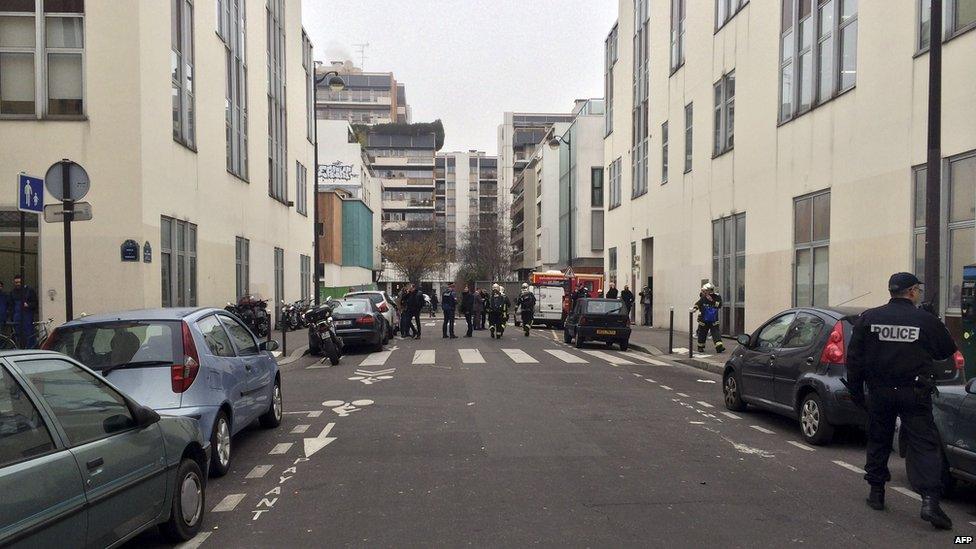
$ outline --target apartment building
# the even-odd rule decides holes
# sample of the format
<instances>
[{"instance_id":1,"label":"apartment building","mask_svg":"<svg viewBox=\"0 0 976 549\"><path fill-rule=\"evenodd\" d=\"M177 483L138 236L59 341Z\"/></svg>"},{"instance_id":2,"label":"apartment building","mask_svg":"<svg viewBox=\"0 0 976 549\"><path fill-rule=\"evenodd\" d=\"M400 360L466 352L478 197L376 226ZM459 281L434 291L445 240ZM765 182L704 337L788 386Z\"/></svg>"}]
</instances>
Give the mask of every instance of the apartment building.
<instances>
[{"instance_id":1,"label":"apartment building","mask_svg":"<svg viewBox=\"0 0 976 549\"><path fill-rule=\"evenodd\" d=\"M849 0L756 0L672 1L620 0L618 20L605 42L606 112L604 162L607 171L606 268L612 281L653 288L655 321L663 322L671 305L679 310L693 303L702 281L712 280L726 300L723 330L729 334L753 329L775 312L794 305L874 306L887 300L886 279L893 271L921 271L924 248L924 206L929 28L926 1L872 2ZM951 328L958 324L962 266L976 259L974 213L976 205L976 37L976 4L967 0L946 0L942 92L943 269L941 302Z\"/></svg>"},{"instance_id":2,"label":"apartment building","mask_svg":"<svg viewBox=\"0 0 976 549\"><path fill-rule=\"evenodd\" d=\"M472 150L465 152L450 152L438 153L435 159L435 180L434 203L436 225L445 229L445 250L455 252L480 236L481 231L496 230L498 226L499 198L497 178L497 157L487 156L484 152Z\"/></svg>"},{"instance_id":3,"label":"apartment building","mask_svg":"<svg viewBox=\"0 0 976 549\"><path fill-rule=\"evenodd\" d=\"M346 86L341 90L331 90L325 81L319 85L316 93L317 115L318 119L343 120L353 124L411 123L411 111L406 101L405 85L397 82L393 72L364 72L349 61L333 61L329 69L338 72Z\"/></svg>"},{"instance_id":4,"label":"apartment building","mask_svg":"<svg viewBox=\"0 0 976 549\"><path fill-rule=\"evenodd\" d=\"M0 173L11 183L20 172L43 177L50 164L67 157L85 167L92 187L85 200L92 205L93 220L72 223L74 314L162 306L221 306L245 293L259 294L275 302L308 296L311 291L313 233L308 176L314 165L312 110L312 47L301 26L302 8L300 0L214 0L207 8L186 0L104 2L69 0L57 2L4 2L0 11ZM41 316L65 321L65 287L61 224L39 223L29 214L28 282L39 290ZM10 225L18 205L12 192L0 195L1 279L8 281L17 265Z\"/></svg>"}]
</instances>

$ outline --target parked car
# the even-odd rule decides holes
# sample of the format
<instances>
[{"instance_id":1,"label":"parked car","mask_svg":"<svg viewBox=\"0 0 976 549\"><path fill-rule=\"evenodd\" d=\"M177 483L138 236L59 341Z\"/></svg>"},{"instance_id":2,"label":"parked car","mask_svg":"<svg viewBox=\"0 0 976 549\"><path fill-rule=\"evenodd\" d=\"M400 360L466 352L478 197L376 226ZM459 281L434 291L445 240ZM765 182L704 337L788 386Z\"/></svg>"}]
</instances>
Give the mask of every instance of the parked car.
<instances>
[{"instance_id":1,"label":"parked car","mask_svg":"<svg viewBox=\"0 0 976 549\"><path fill-rule=\"evenodd\" d=\"M375 304L386 320L388 331L388 339L392 339L399 330L400 318L400 314L393 299L384 291L359 291L344 294L344 298L367 298Z\"/></svg>"},{"instance_id":2,"label":"parked car","mask_svg":"<svg viewBox=\"0 0 976 549\"><path fill-rule=\"evenodd\" d=\"M564 328L564 342L569 343L574 341L577 348L582 347L586 341L603 341L609 349L614 343L619 343L621 350L627 351L631 332L626 306L621 300L598 298L582 298L577 300L575 305L566 318Z\"/></svg>"},{"instance_id":3,"label":"parked car","mask_svg":"<svg viewBox=\"0 0 976 549\"><path fill-rule=\"evenodd\" d=\"M811 444L824 445L830 442L837 426L853 426L864 428L867 422L867 413L853 402L841 379L846 377L846 354L854 321L864 308L822 307L818 308L793 308L777 314L763 324L751 335L738 335L739 344L726 363L723 378L723 394L726 407L733 411L743 411L748 404L798 419L802 437ZM941 363L940 385L958 384L962 378L962 356L958 352L955 357Z\"/></svg>"},{"instance_id":4,"label":"parked car","mask_svg":"<svg viewBox=\"0 0 976 549\"><path fill-rule=\"evenodd\" d=\"M197 418L203 436L213 447L210 470L211 476L223 476L229 469L232 457L231 437L256 420L269 429L280 425L282 410L281 380L277 362L269 352L278 348L275 341L257 341L253 333L237 318L223 309L209 308L169 308L132 311L93 316L71 321L56 329L46 343L45 348L63 353L88 366L141 402L161 413Z\"/></svg>"},{"instance_id":5,"label":"parked car","mask_svg":"<svg viewBox=\"0 0 976 549\"><path fill-rule=\"evenodd\" d=\"M36 351L0 351L0 495L0 547L113 547L158 524L172 541L186 541L198 533L204 518L209 445L193 418L161 415L131 399L111 383L70 358L56 352Z\"/></svg>"},{"instance_id":6,"label":"parked car","mask_svg":"<svg viewBox=\"0 0 976 549\"><path fill-rule=\"evenodd\" d=\"M377 351L382 350L383 345L389 341L389 328L382 313L371 299L345 298L333 303L332 317L334 322L336 332L346 346L361 344L371 346Z\"/></svg>"}]
</instances>

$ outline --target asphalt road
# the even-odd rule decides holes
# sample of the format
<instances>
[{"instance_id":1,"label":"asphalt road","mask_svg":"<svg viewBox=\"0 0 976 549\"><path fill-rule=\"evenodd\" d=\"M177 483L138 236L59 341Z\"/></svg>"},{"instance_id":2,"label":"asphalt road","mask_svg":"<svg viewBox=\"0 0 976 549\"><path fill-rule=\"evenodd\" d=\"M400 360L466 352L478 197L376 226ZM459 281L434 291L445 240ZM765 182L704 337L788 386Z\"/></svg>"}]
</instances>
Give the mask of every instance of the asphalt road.
<instances>
[{"instance_id":1,"label":"asphalt road","mask_svg":"<svg viewBox=\"0 0 976 549\"><path fill-rule=\"evenodd\" d=\"M638 352L625 353L595 345L579 350L556 340L557 333L538 329L529 339L510 327L500 342L479 331L473 339L442 340L439 325L426 327L424 340L394 340L381 355L353 351L334 367L324 367L312 356L282 367L286 417L280 428L268 431L255 425L234 439L235 456L230 474L210 482L204 531L188 545L207 547L425 547L482 546L609 547L696 546L746 547L782 545L912 547L952 544L953 536L975 534L974 490L967 488L944 504L956 527L953 533L936 531L918 518L918 502L909 490L902 460L892 456L887 512L872 511L863 503L868 489L858 470L864 463L864 434L843 431L829 448L804 446L795 422L757 410L732 415L724 410L719 376ZM148 532L130 546L160 545L159 536Z\"/></svg>"}]
</instances>

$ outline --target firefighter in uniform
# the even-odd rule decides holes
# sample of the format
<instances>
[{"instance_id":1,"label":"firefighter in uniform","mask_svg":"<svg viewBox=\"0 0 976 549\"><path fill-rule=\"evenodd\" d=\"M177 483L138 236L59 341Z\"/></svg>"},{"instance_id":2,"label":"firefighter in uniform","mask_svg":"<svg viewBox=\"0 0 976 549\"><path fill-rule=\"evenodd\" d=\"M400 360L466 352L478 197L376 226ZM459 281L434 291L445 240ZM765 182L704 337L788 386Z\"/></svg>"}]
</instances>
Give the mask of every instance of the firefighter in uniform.
<instances>
[{"instance_id":1,"label":"firefighter in uniform","mask_svg":"<svg viewBox=\"0 0 976 549\"><path fill-rule=\"evenodd\" d=\"M719 324L719 313L722 306L722 296L716 292L713 284L707 283L702 286L699 299L689 311L699 311L697 330L697 351L702 354L705 350L705 345L708 334L712 337L717 353L723 353L724 349Z\"/></svg>"},{"instance_id":2,"label":"firefighter in uniform","mask_svg":"<svg viewBox=\"0 0 976 549\"><path fill-rule=\"evenodd\" d=\"M956 352L956 346L943 323L936 316L917 307L922 297L921 281L914 274L901 272L892 275L889 280L890 301L886 305L862 312L855 323L849 346L847 361L847 386L855 403L865 406L865 385L868 393L866 409L869 417L865 478L871 487L867 503L874 510L884 510L884 484L890 480L888 461L892 446L896 417L900 417L908 442L906 469L911 487L922 496L921 517L939 529L951 529L952 522L939 505L942 489L942 444L933 417L931 396L935 388L933 361L947 359Z\"/></svg>"}]
</instances>

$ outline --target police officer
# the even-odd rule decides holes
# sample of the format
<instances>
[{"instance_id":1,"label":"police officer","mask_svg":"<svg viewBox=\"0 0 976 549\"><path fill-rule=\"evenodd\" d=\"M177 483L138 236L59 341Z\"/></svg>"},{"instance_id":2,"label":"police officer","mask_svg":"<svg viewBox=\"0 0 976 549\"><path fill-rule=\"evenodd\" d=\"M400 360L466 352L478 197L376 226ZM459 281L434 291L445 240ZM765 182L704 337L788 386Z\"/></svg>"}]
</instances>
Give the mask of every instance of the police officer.
<instances>
[{"instance_id":1,"label":"police officer","mask_svg":"<svg viewBox=\"0 0 976 549\"><path fill-rule=\"evenodd\" d=\"M890 478L888 460L892 447L896 417L900 417L908 435L906 466L909 483L922 496L921 517L939 529L951 529L952 523L939 504L942 488L942 451L940 437L933 419L931 395L935 386L932 361L947 359L956 352L956 346L943 323L935 315L917 308L922 296L921 282L914 274L902 272L891 275L889 282L890 301L886 305L863 312L856 321L850 341L847 361L848 377L847 385L853 401L863 407L865 402L864 386L868 389L867 411L869 416L866 470L865 479L871 486L867 503L874 510L884 510L884 485Z\"/></svg>"}]
</instances>

